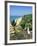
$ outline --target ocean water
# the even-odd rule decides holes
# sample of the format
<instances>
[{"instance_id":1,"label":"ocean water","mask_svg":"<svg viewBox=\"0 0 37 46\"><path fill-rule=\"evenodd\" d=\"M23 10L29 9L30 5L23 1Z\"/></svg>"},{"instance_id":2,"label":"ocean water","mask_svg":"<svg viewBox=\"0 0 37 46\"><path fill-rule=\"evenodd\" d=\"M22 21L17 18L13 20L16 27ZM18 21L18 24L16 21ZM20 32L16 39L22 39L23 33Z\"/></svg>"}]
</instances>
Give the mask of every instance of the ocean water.
<instances>
[{"instance_id":1,"label":"ocean water","mask_svg":"<svg viewBox=\"0 0 37 46\"><path fill-rule=\"evenodd\" d=\"M23 16L10 16L10 21L16 20L17 19Z\"/></svg>"}]
</instances>

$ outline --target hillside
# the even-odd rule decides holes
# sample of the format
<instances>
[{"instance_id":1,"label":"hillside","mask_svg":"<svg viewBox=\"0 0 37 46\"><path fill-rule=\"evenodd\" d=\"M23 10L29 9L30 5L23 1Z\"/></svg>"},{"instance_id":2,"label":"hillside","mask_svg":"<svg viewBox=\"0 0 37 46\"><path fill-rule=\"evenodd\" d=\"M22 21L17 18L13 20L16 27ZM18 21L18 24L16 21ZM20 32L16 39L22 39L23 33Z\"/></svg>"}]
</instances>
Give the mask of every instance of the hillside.
<instances>
[{"instance_id":1,"label":"hillside","mask_svg":"<svg viewBox=\"0 0 37 46\"><path fill-rule=\"evenodd\" d=\"M20 24L23 28L27 27L28 25L31 30L32 28L32 14L28 14L30 15L25 15L23 16L21 21Z\"/></svg>"}]
</instances>

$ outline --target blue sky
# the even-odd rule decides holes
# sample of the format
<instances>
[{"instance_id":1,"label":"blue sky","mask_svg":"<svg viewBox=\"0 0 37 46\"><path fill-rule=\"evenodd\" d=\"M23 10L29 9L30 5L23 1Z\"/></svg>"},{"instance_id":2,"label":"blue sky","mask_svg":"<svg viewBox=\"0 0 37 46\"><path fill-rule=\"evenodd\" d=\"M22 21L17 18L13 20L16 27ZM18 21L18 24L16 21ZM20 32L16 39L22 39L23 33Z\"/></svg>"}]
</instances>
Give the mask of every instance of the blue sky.
<instances>
[{"instance_id":1,"label":"blue sky","mask_svg":"<svg viewBox=\"0 0 37 46\"><path fill-rule=\"evenodd\" d=\"M33 13L32 12L32 7L30 6L17 6L13 5L13 7L11 4L10 9L10 16L21 16L29 14Z\"/></svg>"}]
</instances>

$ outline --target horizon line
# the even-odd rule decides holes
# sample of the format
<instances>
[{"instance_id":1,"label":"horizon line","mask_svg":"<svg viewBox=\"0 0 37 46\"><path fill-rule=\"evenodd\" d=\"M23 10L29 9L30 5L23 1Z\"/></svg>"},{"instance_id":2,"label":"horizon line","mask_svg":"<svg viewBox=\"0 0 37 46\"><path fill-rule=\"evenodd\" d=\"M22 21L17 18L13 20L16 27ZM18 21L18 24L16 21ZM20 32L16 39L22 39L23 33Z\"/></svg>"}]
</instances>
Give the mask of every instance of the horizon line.
<instances>
[{"instance_id":1,"label":"horizon line","mask_svg":"<svg viewBox=\"0 0 37 46\"><path fill-rule=\"evenodd\" d=\"M25 16L27 15L30 15L30 14L26 14ZM13 16L18 16L18 15L13 15ZM10 16L12 16L11 14ZM21 16L20 14L19 16ZM24 15L23 16L24 16Z\"/></svg>"}]
</instances>

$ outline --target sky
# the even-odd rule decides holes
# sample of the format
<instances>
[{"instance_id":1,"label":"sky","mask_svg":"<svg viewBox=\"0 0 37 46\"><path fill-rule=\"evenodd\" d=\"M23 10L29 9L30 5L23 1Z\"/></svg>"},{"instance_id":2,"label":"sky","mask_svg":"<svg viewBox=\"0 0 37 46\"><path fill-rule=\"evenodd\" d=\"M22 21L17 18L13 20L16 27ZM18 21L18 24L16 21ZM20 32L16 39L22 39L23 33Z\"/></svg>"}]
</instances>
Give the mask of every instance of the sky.
<instances>
[{"instance_id":1,"label":"sky","mask_svg":"<svg viewBox=\"0 0 37 46\"><path fill-rule=\"evenodd\" d=\"M12 5L14 6L10 5L10 16L23 16L29 14L33 13L32 12L32 7L30 6L18 6Z\"/></svg>"}]
</instances>

